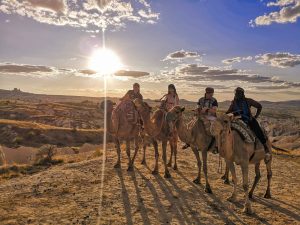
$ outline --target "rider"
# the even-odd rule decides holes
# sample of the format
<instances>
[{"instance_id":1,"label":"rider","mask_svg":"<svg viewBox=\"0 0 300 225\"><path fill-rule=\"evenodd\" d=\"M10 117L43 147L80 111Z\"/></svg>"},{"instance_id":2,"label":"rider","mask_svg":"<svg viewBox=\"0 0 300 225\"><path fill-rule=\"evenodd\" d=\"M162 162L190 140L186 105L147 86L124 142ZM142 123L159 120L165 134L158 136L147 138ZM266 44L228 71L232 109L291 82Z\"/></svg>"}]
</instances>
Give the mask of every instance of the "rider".
<instances>
[{"instance_id":1,"label":"rider","mask_svg":"<svg viewBox=\"0 0 300 225\"><path fill-rule=\"evenodd\" d=\"M262 129L256 119L257 119L260 114L262 109L262 105L258 102L250 98L246 98L244 89L240 87L239 87L235 89L235 93L234 100L232 101L230 106L226 113L232 113L236 116L241 116L241 120L246 123L249 127L255 134L262 144L263 144L265 152L265 161L268 162L271 158L270 150L268 146L267 145L267 141L266 137L263 132ZM254 117L251 113L251 107L253 107L257 109L256 111L256 115Z\"/></svg>"},{"instance_id":2,"label":"rider","mask_svg":"<svg viewBox=\"0 0 300 225\"><path fill-rule=\"evenodd\" d=\"M212 121L216 119L216 114L218 106L218 104L217 100L213 97L214 93L214 89L212 87L208 87L205 89L205 93L204 97L200 98L198 101L197 106L197 110L198 114L206 116L204 117L210 121ZM182 148L182 149L186 149L191 146L189 144L185 144ZM215 150L214 153L216 153Z\"/></svg>"},{"instance_id":3,"label":"rider","mask_svg":"<svg viewBox=\"0 0 300 225\"><path fill-rule=\"evenodd\" d=\"M176 88L174 84L170 84L169 86L168 84L168 93L161 98L160 101L162 101L164 106L164 110L165 108L167 112L168 111L171 110L174 106L179 105L179 98L177 93Z\"/></svg>"},{"instance_id":4,"label":"rider","mask_svg":"<svg viewBox=\"0 0 300 225\"><path fill-rule=\"evenodd\" d=\"M132 100L132 101L137 98L143 100L143 97L140 92L140 85L138 83L134 83L133 86L133 90L129 90L120 100L122 101L123 100Z\"/></svg>"}]
</instances>

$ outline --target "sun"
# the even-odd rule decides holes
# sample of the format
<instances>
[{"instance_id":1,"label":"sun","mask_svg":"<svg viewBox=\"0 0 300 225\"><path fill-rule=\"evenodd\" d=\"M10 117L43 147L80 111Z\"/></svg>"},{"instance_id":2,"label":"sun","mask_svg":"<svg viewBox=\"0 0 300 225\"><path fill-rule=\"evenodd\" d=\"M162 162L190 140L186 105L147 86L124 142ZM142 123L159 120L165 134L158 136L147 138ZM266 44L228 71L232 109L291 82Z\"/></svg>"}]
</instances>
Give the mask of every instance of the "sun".
<instances>
[{"instance_id":1,"label":"sun","mask_svg":"<svg viewBox=\"0 0 300 225\"><path fill-rule=\"evenodd\" d=\"M113 74L117 71L121 69L122 69L123 66L121 61L117 54L113 51L109 49L105 48L100 48L102 49L97 49L95 50L90 58L89 63L89 67L92 71L93 70L102 75L108 75Z\"/></svg>"}]
</instances>

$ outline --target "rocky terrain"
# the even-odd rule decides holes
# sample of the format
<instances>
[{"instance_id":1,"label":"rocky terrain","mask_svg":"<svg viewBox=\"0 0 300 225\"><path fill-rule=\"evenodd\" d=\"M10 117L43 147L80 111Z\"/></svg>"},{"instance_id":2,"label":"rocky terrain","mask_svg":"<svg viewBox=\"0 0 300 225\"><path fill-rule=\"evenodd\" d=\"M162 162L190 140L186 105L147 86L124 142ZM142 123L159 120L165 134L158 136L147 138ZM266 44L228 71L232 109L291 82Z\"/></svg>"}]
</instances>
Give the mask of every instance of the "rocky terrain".
<instances>
[{"instance_id":1,"label":"rocky terrain","mask_svg":"<svg viewBox=\"0 0 300 225\"><path fill-rule=\"evenodd\" d=\"M170 170L172 178L168 179L163 178L162 162L160 157L160 174L155 176L150 173L154 165L154 155L152 147L147 151L147 166L140 165L141 153L137 158L135 170L127 173L127 159L125 151L122 151L122 169L116 169L112 168L116 160L116 155L111 146L107 152L103 191L103 195L101 199L101 185L102 157L93 157L91 152L82 153L77 162L68 161L75 155L70 155L65 158L65 163L50 168L31 175L26 175L7 180L1 181L0 186L0 224L11 224L97 224L97 220L101 224L279 224L299 224L300 218L299 174L300 164L299 158L275 155L273 164L272 199L264 199L263 197L266 187L266 171L264 166L261 167L262 178L255 193L255 197L252 206L255 213L251 216L243 214L243 195L240 170L238 168L238 202L231 203L226 200L230 195L232 190L232 185L225 185L220 178L221 174L217 173L218 165L218 156L209 154L209 178L213 190L213 194L204 193L204 179L201 186L191 183L197 174L196 161L191 150L179 151L178 156L179 171ZM255 167L251 166L250 182L253 182Z\"/></svg>"},{"instance_id":2,"label":"rocky terrain","mask_svg":"<svg viewBox=\"0 0 300 225\"><path fill-rule=\"evenodd\" d=\"M298 172L300 168L300 101L274 103L270 102L262 102L264 109L259 121L265 128L272 141L274 153L272 191L273 199L267 200L262 197L266 187L266 170L262 164L262 178L256 191L253 203L254 215L248 216L242 213L243 198L240 169L238 169L239 185L238 201L234 203L226 201L232 190L232 185L224 185L218 172L219 158L215 155L209 155L209 177L214 194L206 194L203 190L203 185L196 185L191 182L197 173L196 159L190 150L178 150L178 171L171 170L172 179L163 179L162 162L160 156L160 175L154 176L150 173L154 163L154 151L151 146L147 151L147 166L140 165L141 151L137 159L134 172L126 172L127 157L125 153L125 146L122 146L122 169L114 169L113 165L116 160L116 154L113 144L109 143L104 166L102 158L103 112L98 105L103 99L77 96L53 96L24 93L17 89L12 91L0 90L0 224L98 224L148 224L300 224L299 177ZM48 145L55 147L54 160L38 162L37 157L43 148ZM186 106L185 117L187 121L192 118L195 103L181 99L181 104ZM220 102L219 114L227 109L229 102ZM152 107L158 105L152 100L146 100ZM254 169L252 165L250 180L253 183ZM102 168L105 168L104 183L101 179ZM110 98L117 103L118 99Z\"/></svg>"}]
</instances>

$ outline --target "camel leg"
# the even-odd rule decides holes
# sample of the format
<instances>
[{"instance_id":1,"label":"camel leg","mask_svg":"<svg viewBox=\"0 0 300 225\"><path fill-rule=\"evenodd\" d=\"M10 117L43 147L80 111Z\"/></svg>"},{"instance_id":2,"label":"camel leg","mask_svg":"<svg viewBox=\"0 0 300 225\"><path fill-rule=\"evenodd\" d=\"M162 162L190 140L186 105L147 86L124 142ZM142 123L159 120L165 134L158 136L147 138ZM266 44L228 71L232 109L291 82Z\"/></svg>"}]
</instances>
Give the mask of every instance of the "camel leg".
<instances>
[{"instance_id":1,"label":"camel leg","mask_svg":"<svg viewBox=\"0 0 300 225\"><path fill-rule=\"evenodd\" d=\"M224 180L224 184L230 184L229 177L229 167L226 162L225 173L225 174L220 178Z\"/></svg>"},{"instance_id":2,"label":"camel leg","mask_svg":"<svg viewBox=\"0 0 300 225\"><path fill-rule=\"evenodd\" d=\"M261 177L260 170L260 162L259 162L255 164L255 173L256 175L251 189L249 193L249 198L252 199L253 197L253 193L255 188L259 181Z\"/></svg>"},{"instance_id":3,"label":"camel leg","mask_svg":"<svg viewBox=\"0 0 300 225\"><path fill-rule=\"evenodd\" d=\"M248 190L249 187L248 182L248 174L249 172L248 163L242 163L241 167L242 171L243 179L243 187L245 196L245 200L243 212L248 213L246 214L251 214L253 213L251 207L251 203L249 199L249 195Z\"/></svg>"},{"instance_id":4,"label":"camel leg","mask_svg":"<svg viewBox=\"0 0 300 225\"><path fill-rule=\"evenodd\" d=\"M267 174L268 184L266 192L264 196L264 198L271 198L271 193L270 189L272 176L272 167L271 169L272 157L271 159L266 165L267 170Z\"/></svg>"},{"instance_id":5,"label":"camel leg","mask_svg":"<svg viewBox=\"0 0 300 225\"><path fill-rule=\"evenodd\" d=\"M168 162L167 166L170 167L172 166L172 160L174 151L173 147L172 140L169 140L171 151L169 162Z\"/></svg>"},{"instance_id":6,"label":"camel leg","mask_svg":"<svg viewBox=\"0 0 300 225\"><path fill-rule=\"evenodd\" d=\"M202 152L203 168L204 173L206 182L205 191L205 192L209 193L213 193L212 192L208 179L207 170L207 150L203 150Z\"/></svg>"},{"instance_id":7,"label":"camel leg","mask_svg":"<svg viewBox=\"0 0 300 225\"><path fill-rule=\"evenodd\" d=\"M199 152L197 148L192 147L193 152L197 160L198 171L198 175L196 179L192 181L196 184L200 184L201 182L201 165L202 167L201 162L201 160L199 154Z\"/></svg>"},{"instance_id":8,"label":"camel leg","mask_svg":"<svg viewBox=\"0 0 300 225\"><path fill-rule=\"evenodd\" d=\"M237 180L235 168L234 163L229 161L226 161L226 166L230 171L232 175L234 184L233 191L231 197L230 197L226 200L231 201L236 201L237 194L236 189L237 191Z\"/></svg>"},{"instance_id":9,"label":"camel leg","mask_svg":"<svg viewBox=\"0 0 300 225\"><path fill-rule=\"evenodd\" d=\"M178 169L177 164L177 141L178 140L174 141L173 145L174 153L174 162L175 160L174 165L173 169L176 170Z\"/></svg>"},{"instance_id":10,"label":"camel leg","mask_svg":"<svg viewBox=\"0 0 300 225\"><path fill-rule=\"evenodd\" d=\"M134 154L132 160L132 168L134 166L134 162L139 149L139 137L135 137L134 140L135 149Z\"/></svg>"},{"instance_id":11,"label":"camel leg","mask_svg":"<svg viewBox=\"0 0 300 225\"><path fill-rule=\"evenodd\" d=\"M120 143L118 139L115 140L115 145L117 152L117 156L118 158L116 164L115 163L114 168L120 168L121 163L120 156L121 158L120 154L121 155Z\"/></svg>"},{"instance_id":12,"label":"camel leg","mask_svg":"<svg viewBox=\"0 0 300 225\"><path fill-rule=\"evenodd\" d=\"M167 159L166 152L167 145L167 141L165 140L163 140L162 143L163 157L163 161L165 168L165 173L164 177L166 178L170 178L171 176L168 170L167 161L166 163Z\"/></svg>"},{"instance_id":13,"label":"camel leg","mask_svg":"<svg viewBox=\"0 0 300 225\"><path fill-rule=\"evenodd\" d=\"M126 151L128 159L128 167L127 171L132 171L133 169L132 163L130 155L130 141L128 138L126 141Z\"/></svg>"},{"instance_id":14,"label":"camel leg","mask_svg":"<svg viewBox=\"0 0 300 225\"><path fill-rule=\"evenodd\" d=\"M146 165L146 155L145 157L146 153L146 149L147 147L145 143L143 145L143 158L141 163L142 165Z\"/></svg>"},{"instance_id":15,"label":"camel leg","mask_svg":"<svg viewBox=\"0 0 300 225\"><path fill-rule=\"evenodd\" d=\"M159 157L158 144L156 140L153 140L153 144L155 151L155 166L153 172L152 170L152 174L158 174L158 161Z\"/></svg>"}]
</instances>

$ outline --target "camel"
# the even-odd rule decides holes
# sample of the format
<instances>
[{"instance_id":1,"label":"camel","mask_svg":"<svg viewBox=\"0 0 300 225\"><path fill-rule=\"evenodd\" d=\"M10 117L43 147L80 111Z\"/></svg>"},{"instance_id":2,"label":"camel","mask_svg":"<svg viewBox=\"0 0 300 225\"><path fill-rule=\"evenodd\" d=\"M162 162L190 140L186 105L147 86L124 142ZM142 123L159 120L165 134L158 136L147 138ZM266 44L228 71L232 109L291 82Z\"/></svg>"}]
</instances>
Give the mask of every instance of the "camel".
<instances>
[{"instance_id":1,"label":"camel","mask_svg":"<svg viewBox=\"0 0 300 225\"><path fill-rule=\"evenodd\" d=\"M168 166L172 166L172 159L174 154L174 164L173 169L177 171L177 145L178 137L176 131L173 131L170 135L170 129L165 119L165 111L161 109L156 110L151 117L151 107L146 103L139 99L134 99L134 103L142 119L144 124L144 128L147 135L152 138L152 142L155 150L155 167L151 174L158 174L158 160L159 156L158 149L158 141L162 141L163 159L165 169L164 176L166 178L170 178L171 176L168 169ZM168 140L171 147L171 154L170 159L168 164L167 159L166 151Z\"/></svg>"},{"instance_id":2,"label":"camel","mask_svg":"<svg viewBox=\"0 0 300 225\"><path fill-rule=\"evenodd\" d=\"M129 123L124 116L121 115L121 113L117 113L116 119L118 119L118 123L114 123L112 116L112 111L113 113L115 103L109 100L108 100L101 102L101 108L104 109L105 102L107 108L106 115L107 127L107 131L114 139L116 149L118 158L116 163L113 167L118 168L120 167L121 160L120 155L121 151L120 144L121 139L125 139L126 143L126 151L128 158L128 171L132 171L133 169L134 161L139 148L139 134L140 126L137 124ZM135 148L134 154L132 159L131 160L130 153L130 143L132 139L134 140Z\"/></svg>"},{"instance_id":3,"label":"camel","mask_svg":"<svg viewBox=\"0 0 300 225\"><path fill-rule=\"evenodd\" d=\"M186 107L176 106L167 113L166 119L168 123L169 123L171 127L175 125L178 133L179 138L182 142L189 143L197 160L198 170L198 176L193 182L200 185L201 179L201 160L199 155L199 151L203 152L202 153L203 165L203 169L206 181L205 190L208 193L212 193L212 191L208 180L207 171L207 151L212 147L213 143L213 137L206 132L204 123L203 118L199 117L191 121L186 125L183 119L182 114Z\"/></svg>"},{"instance_id":4,"label":"camel","mask_svg":"<svg viewBox=\"0 0 300 225\"><path fill-rule=\"evenodd\" d=\"M234 163L241 166L242 173L243 177L243 187L245 195L245 201L243 210L245 213L252 214L251 204L249 198L252 198L254 190L261 177L260 172L260 163L264 158L265 152L262 144L258 143L256 146L252 143L246 143L237 131L231 129L231 122L236 118L231 114L224 114L217 119L212 125L211 130L213 134L217 137L219 149L224 151L220 155L224 158L229 169L232 175L234 184L233 192L230 198L227 199L230 201L235 201L237 196L236 191L237 181ZM265 162L267 170L267 175L268 183L266 192L264 196L266 198L271 198L271 194L270 187L271 183L272 173L271 166L272 158L271 156L271 161ZM255 164L255 179L251 189L248 194L248 180L249 164ZM268 141L269 148L272 144Z\"/></svg>"}]
</instances>

